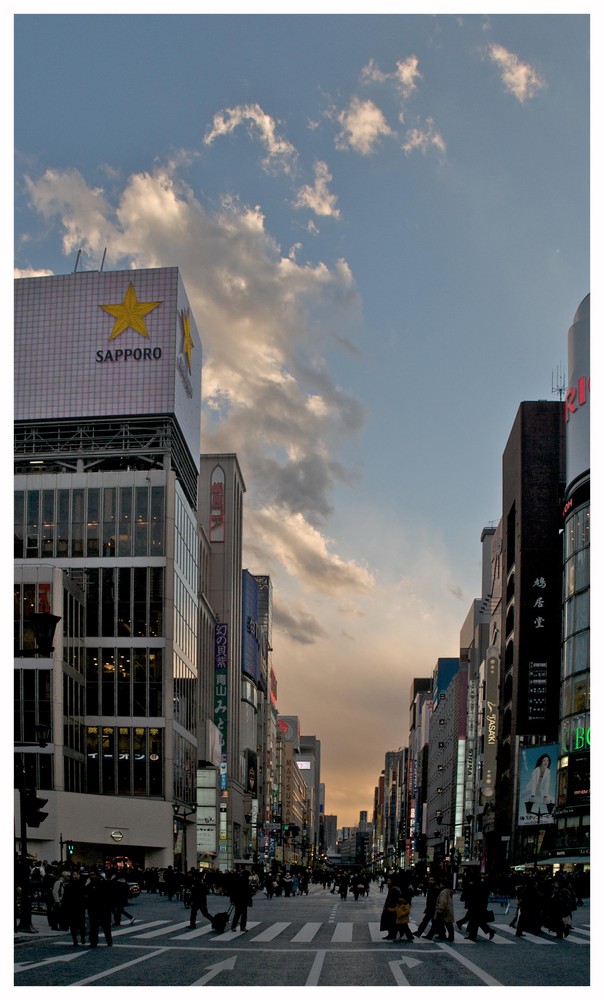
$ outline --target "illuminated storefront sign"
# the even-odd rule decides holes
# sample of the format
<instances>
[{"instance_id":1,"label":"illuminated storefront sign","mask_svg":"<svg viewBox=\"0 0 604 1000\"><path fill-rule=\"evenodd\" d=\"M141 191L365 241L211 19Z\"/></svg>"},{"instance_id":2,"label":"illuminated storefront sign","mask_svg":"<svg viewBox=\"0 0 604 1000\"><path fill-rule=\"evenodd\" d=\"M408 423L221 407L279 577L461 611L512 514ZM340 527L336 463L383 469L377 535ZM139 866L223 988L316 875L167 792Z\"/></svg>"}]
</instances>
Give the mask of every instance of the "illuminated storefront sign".
<instances>
[{"instance_id":1,"label":"illuminated storefront sign","mask_svg":"<svg viewBox=\"0 0 604 1000\"><path fill-rule=\"evenodd\" d=\"M589 377L581 376L578 380L576 386L569 387L566 394L564 409L565 422L568 422L572 414L576 412L579 406L585 406L591 386Z\"/></svg>"},{"instance_id":2,"label":"illuminated storefront sign","mask_svg":"<svg viewBox=\"0 0 604 1000\"><path fill-rule=\"evenodd\" d=\"M481 792L485 798L490 800L494 797L496 772L498 716L499 684L499 670L500 658L496 647L490 646L487 650L485 665L485 697L483 773Z\"/></svg>"}]
</instances>

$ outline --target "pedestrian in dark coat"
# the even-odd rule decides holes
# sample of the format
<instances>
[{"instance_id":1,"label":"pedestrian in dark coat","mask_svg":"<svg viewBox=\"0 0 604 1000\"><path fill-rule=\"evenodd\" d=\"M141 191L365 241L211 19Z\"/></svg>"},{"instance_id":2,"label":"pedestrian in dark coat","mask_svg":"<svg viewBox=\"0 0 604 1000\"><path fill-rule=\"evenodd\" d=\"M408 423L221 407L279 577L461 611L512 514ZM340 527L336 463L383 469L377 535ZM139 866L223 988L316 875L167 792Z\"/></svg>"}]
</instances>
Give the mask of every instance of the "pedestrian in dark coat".
<instances>
[{"instance_id":1,"label":"pedestrian in dark coat","mask_svg":"<svg viewBox=\"0 0 604 1000\"><path fill-rule=\"evenodd\" d=\"M478 927L492 940L496 932L488 924L486 915L488 907L489 889L485 878L471 884L464 891L465 900L467 911L468 923L466 940L476 941Z\"/></svg>"},{"instance_id":2,"label":"pedestrian in dark coat","mask_svg":"<svg viewBox=\"0 0 604 1000\"><path fill-rule=\"evenodd\" d=\"M164 873L164 884L166 893L169 901L172 901L176 888L176 883L177 881L176 874L172 866L168 866Z\"/></svg>"},{"instance_id":3,"label":"pedestrian in dark coat","mask_svg":"<svg viewBox=\"0 0 604 1000\"><path fill-rule=\"evenodd\" d=\"M440 888L435 879L431 877L428 880L426 896L426 902L422 919L417 929L413 934L417 937L421 937L423 932L426 928L434 919L434 914L436 903ZM426 937L431 938L431 934L429 931Z\"/></svg>"},{"instance_id":4,"label":"pedestrian in dark coat","mask_svg":"<svg viewBox=\"0 0 604 1000\"><path fill-rule=\"evenodd\" d=\"M86 936L86 909L85 886L80 874L76 869L64 886L62 901L62 910L67 924L71 933L73 945L85 944Z\"/></svg>"},{"instance_id":5,"label":"pedestrian in dark coat","mask_svg":"<svg viewBox=\"0 0 604 1000\"><path fill-rule=\"evenodd\" d=\"M393 883L390 878L386 882L388 890L381 916L380 925L380 930L388 932L386 936L383 940L395 940L397 931L396 928L396 907L401 897L401 891L399 887Z\"/></svg>"},{"instance_id":6,"label":"pedestrian in dark coat","mask_svg":"<svg viewBox=\"0 0 604 1000\"><path fill-rule=\"evenodd\" d=\"M541 933L543 914L543 896L537 878L530 878L517 888L518 906L516 924L516 936L522 937L525 931L537 935Z\"/></svg>"},{"instance_id":7,"label":"pedestrian in dark coat","mask_svg":"<svg viewBox=\"0 0 604 1000\"><path fill-rule=\"evenodd\" d=\"M553 882L549 903L547 910L548 914L548 926L555 932L558 939L566 937L570 932L572 924L571 917L573 900L571 894L564 884L560 879L556 878Z\"/></svg>"},{"instance_id":8,"label":"pedestrian in dark coat","mask_svg":"<svg viewBox=\"0 0 604 1000\"><path fill-rule=\"evenodd\" d=\"M248 906L252 905L252 896L247 872L242 872L235 875L230 891L230 900L234 907L234 912L231 925L231 930L235 931L239 922L241 931L246 933Z\"/></svg>"},{"instance_id":9,"label":"pedestrian in dark coat","mask_svg":"<svg viewBox=\"0 0 604 1000\"><path fill-rule=\"evenodd\" d=\"M199 871L193 873L190 883L191 898L190 925L191 929L196 927L196 917L198 912L211 921L212 917L207 908L207 902L208 888L202 875Z\"/></svg>"},{"instance_id":10,"label":"pedestrian in dark coat","mask_svg":"<svg viewBox=\"0 0 604 1000\"><path fill-rule=\"evenodd\" d=\"M92 868L89 875L89 879L85 887L85 895L90 927L90 948L96 948L98 943L99 928L102 929L107 946L112 947L111 921L112 917L110 884L98 873L97 869Z\"/></svg>"},{"instance_id":11,"label":"pedestrian in dark coat","mask_svg":"<svg viewBox=\"0 0 604 1000\"><path fill-rule=\"evenodd\" d=\"M110 881L110 894L114 926L120 927L122 916L125 916L129 921L131 925L135 922L134 916L126 910L126 906L129 896L128 884L122 875L116 874Z\"/></svg>"}]
</instances>

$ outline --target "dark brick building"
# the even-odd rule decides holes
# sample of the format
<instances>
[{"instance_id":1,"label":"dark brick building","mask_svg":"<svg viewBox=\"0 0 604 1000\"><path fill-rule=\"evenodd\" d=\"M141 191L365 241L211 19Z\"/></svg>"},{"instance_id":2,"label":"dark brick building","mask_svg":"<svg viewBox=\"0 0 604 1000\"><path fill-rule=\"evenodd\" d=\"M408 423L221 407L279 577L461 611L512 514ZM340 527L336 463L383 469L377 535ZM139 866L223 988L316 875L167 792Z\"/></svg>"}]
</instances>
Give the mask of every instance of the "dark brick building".
<instances>
[{"instance_id":1,"label":"dark brick building","mask_svg":"<svg viewBox=\"0 0 604 1000\"><path fill-rule=\"evenodd\" d=\"M562 560L561 511L565 485L565 439L563 403L550 401L522 402L519 408L503 455L502 478L503 578L501 675L500 724L495 815L495 836L491 845L495 865L519 857L523 850L516 824L519 749L523 747L557 742L559 717Z\"/></svg>"}]
</instances>

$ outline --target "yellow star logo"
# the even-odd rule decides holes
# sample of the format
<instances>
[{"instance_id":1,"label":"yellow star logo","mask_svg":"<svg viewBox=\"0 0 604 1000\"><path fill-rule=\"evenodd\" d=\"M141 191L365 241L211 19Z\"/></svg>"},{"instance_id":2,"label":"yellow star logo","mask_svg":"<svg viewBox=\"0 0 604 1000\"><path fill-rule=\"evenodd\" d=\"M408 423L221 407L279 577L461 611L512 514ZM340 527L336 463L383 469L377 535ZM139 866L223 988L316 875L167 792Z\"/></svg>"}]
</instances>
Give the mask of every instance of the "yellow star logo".
<instances>
[{"instance_id":1,"label":"yellow star logo","mask_svg":"<svg viewBox=\"0 0 604 1000\"><path fill-rule=\"evenodd\" d=\"M194 345L190 330L190 310L181 310L181 318L183 330L183 345L182 350L187 358L189 373L191 373L191 351L194 347Z\"/></svg>"},{"instance_id":2,"label":"yellow star logo","mask_svg":"<svg viewBox=\"0 0 604 1000\"><path fill-rule=\"evenodd\" d=\"M131 328L145 337L149 336L145 322L144 317L162 303L160 302L152 302L142 303L138 302L135 290L130 281L123 303L102 305L100 307L116 319L109 340L113 340L127 329Z\"/></svg>"}]
</instances>

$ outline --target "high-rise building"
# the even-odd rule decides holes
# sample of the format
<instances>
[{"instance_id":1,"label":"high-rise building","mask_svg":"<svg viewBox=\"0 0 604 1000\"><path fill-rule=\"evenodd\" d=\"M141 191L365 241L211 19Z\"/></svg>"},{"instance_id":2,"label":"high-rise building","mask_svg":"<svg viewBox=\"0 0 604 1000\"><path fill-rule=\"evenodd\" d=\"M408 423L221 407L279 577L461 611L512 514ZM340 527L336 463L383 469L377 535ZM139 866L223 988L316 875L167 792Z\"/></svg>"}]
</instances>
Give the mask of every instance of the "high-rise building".
<instances>
[{"instance_id":1,"label":"high-rise building","mask_svg":"<svg viewBox=\"0 0 604 1000\"><path fill-rule=\"evenodd\" d=\"M435 861L442 863L450 858L450 853L453 846L458 818L458 764L463 760L465 745L460 749L460 737L465 736L467 670L465 666L461 670L459 658L442 657L437 660L432 677L432 702L429 726L429 738L426 818L429 852Z\"/></svg>"},{"instance_id":2,"label":"high-rise building","mask_svg":"<svg viewBox=\"0 0 604 1000\"><path fill-rule=\"evenodd\" d=\"M562 649L558 785L556 814L557 840L552 856L585 863L590 861L590 403L590 295L579 306L568 334L569 384L564 407L566 435L566 487L563 510L563 590Z\"/></svg>"},{"instance_id":3,"label":"high-rise building","mask_svg":"<svg viewBox=\"0 0 604 1000\"><path fill-rule=\"evenodd\" d=\"M538 401L521 403L504 451L502 470L502 579L504 583L501 622L500 742L498 747L495 816L488 866L503 866L510 859L507 849L511 837L513 856L518 862L534 860L540 846L548 847L553 828L553 797L547 810L544 803L534 808L524 792L535 764L544 753L549 759L553 776L557 757L560 679L560 633L562 578L560 520L565 478L565 445L563 403Z\"/></svg>"},{"instance_id":4,"label":"high-rise building","mask_svg":"<svg viewBox=\"0 0 604 1000\"><path fill-rule=\"evenodd\" d=\"M297 766L304 780L308 790L307 799L307 826L305 835L308 843L308 856L310 860L317 855L320 837L321 773L321 743L316 736L300 736L300 753L297 759Z\"/></svg>"},{"instance_id":5,"label":"high-rise building","mask_svg":"<svg viewBox=\"0 0 604 1000\"><path fill-rule=\"evenodd\" d=\"M147 867L174 863L174 843L183 868L194 857L197 744L199 535L196 516L200 447L201 343L177 267L23 278L15 282L15 715L16 783L40 789L48 800L48 816L36 831L28 830L28 848L40 857L58 858L65 838L74 844L74 859L90 863L120 855ZM36 641L31 625L49 613L60 619L50 650ZM51 727L45 749L37 747L36 728L43 722Z\"/></svg>"},{"instance_id":6,"label":"high-rise building","mask_svg":"<svg viewBox=\"0 0 604 1000\"><path fill-rule=\"evenodd\" d=\"M222 743L218 793L218 867L228 869L248 853L251 806L249 779L250 751L256 752L254 704L256 684L242 672L243 597L242 580L242 543L244 483L237 456L233 454L201 455L198 510L199 524L207 534L210 548L207 601L215 616L211 704L200 705L200 718L210 718L220 733Z\"/></svg>"}]
</instances>

